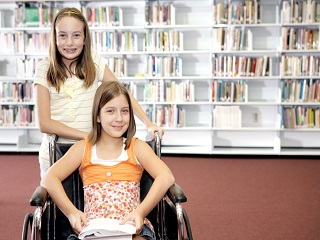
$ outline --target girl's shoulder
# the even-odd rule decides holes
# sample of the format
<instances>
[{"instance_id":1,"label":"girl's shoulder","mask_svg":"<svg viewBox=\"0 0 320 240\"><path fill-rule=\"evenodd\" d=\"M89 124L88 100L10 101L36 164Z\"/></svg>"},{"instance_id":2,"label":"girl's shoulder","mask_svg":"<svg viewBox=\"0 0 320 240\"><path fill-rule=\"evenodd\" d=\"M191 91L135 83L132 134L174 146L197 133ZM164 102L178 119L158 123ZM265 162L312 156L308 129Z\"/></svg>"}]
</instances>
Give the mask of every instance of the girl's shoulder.
<instances>
[{"instance_id":1,"label":"girl's shoulder","mask_svg":"<svg viewBox=\"0 0 320 240\"><path fill-rule=\"evenodd\" d=\"M37 63L37 68L42 68L40 69L44 68L48 68L50 63L49 59L47 58L45 58L41 60Z\"/></svg>"},{"instance_id":2,"label":"girl's shoulder","mask_svg":"<svg viewBox=\"0 0 320 240\"><path fill-rule=\"evenodd\" d=\"M93 59L97 57L98 56L99 56L98 52L94 49L92 47L91 51L91 55Z\"/></svg>"},{"instance_id":3,"label":"girl's shoulder","mask_svg":"<svg viewBox=\"0 0 320 240\"><path fill-rule=\"evenodd\" d=\"M75 142L73 146L75 146L75 148L84 148L86 146L87 142L85 139L81 139L83 140L80 140L76 142Z\"/></svg>"},{"instance_id":4,"label":"girl's shoulder","mask_svg":"<svg viewBox=\"0 0 320 240\"><path fill-rule=\"evenodd\" d=\"M100 52L98 52L94 49L91 49L91 55L94 62L100 62L102 58L103 59L105 58L101 57L103 56L98 53Z\"/></svg>"},{"instance_id":5,"label":"girl's shoulder","mask_svg":"<svg viewBox=\"0 0 320 240\"><path fill-rule=\"evenodd\" d=\"M147 148L150 146L144 141L138 138L134 138L136 137L132 138L133 143L132 144L135 152L138 151L142 151L142 152Z\"/></svg>"}]
</instances>

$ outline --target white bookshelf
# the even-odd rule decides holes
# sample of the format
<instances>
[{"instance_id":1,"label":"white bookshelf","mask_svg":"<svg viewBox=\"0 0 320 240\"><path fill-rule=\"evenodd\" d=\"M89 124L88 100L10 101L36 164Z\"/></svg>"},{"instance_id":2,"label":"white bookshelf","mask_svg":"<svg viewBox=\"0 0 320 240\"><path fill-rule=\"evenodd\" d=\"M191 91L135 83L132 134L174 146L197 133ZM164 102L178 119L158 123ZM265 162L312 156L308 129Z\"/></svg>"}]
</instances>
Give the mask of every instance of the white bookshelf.
<instances>
[{"instance_id":1,"label":"white bookshelf","mask_svg":"<svg viewBox=\"0 0 320 240\"><path fill-rule=\"evenodd\" d=\"M319 72L313 76L288 76L282 73L282 56L320 56L319 49L307 50L283 49L282 28L319 29L317 22L310 23L302 22L298 23L284 22L282 11L283 1L260 0L260 17L251 23L240 22L233 24L229 22L213 23L212 6L223 2L218 0L183 1L179 0L157 1L161 4L173 4L175 11L175 20L169 25L153 24L145 25L145 5L158 3L146 0L116 1L96 1L53 1L58 8L69 6L81 7L118 6L123 10L123 26L91 26L91 32L131 32L136 34L136 48L132 51L117 51L99 52L106 58L124 59L125 65L123 72L118 77L120 81L133 85L132 91L144 110L153 110L153 119L156 123L155 113L164 107L184 110L184 122L182 126L164 123L165 134L162 143L162 152L174 154L259 155L320 155L320 150L316 147L320 146L319 128L284 128L282 120L283 108L300 106L320 108L320 102L286 102L282 100L282 82L290 80L320 79ZM36 120L34 126L5 126L0 124L0 152L19 152L38 151L42 135L37 128ZM16 59L32 59L36 61L47 56L46 50L40 48L36 51L24 49L19 51L0 50L0 82L24 82L33 80L31 73L20 76L16 70ZM268 58L268 73L255 76L216 73L215 60L224 59L240 59ZM176 85L190 83L194 89L192 101L188 100L146 99L146 86L162 82L168 85L175 81ZM0 34L42 34L49 33L50 27L16 27L14 21L16 3L0 0ZM173 30L179 31L183 36L183 49L162 51L145 49L144 37L147 32L168 32ZM237 29L249 31L249 46L236 50L231 47L218 49L213 44L217 29ZM182 63L179 74L170 76L147 75L146 68L148 56L159 58L178 57ZM246 84L244 101L214 100L212 93L213 83L236 83L242 81ZM231 117L230 121L239 121L241 127L217 127L215 123L217 109L229 109L223 107L235 107L241 111L240 118ZM34 104L32 100L28 102L6 102L0 99L0 107L8 105L17 106ZM147 134L143 124L137 119L137 137L145 138ZM233 0L230 4L237 4L247 2ZM228 122L227 118L222 120Z\"/></svg>"}]
</instances>

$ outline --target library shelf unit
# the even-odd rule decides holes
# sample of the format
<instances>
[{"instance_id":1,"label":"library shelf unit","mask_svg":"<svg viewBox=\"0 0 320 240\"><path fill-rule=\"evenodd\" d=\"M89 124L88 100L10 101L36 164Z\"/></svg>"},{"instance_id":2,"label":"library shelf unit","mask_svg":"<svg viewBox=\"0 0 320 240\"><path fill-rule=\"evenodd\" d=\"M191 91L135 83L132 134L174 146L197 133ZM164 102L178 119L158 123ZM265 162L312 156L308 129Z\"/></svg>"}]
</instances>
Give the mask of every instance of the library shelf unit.
<instances>
[{"instance_id":1,"label":"library shelf unit","mask_svg":"<svg viewBox=\"0 0 320 240\"><path fill-rule=\"evenodd\" d=\"M42 2L44 8L51 6L57 9L67 6L79 7L87 11L95 9L96 18L87 17L91 31L93 48L109 60L109 66L121 82L125 84L154 123L164 126L165 132L162 142L162 152L170 154L255 155L320 155L319 119L320 98L316 93L319 86L320 73L318 63L320 57L318 4L314 1L307 1L301 6L295 1L261 0L197 0L179 0L153 1L149 0L91 1L78 1L70 0L65 2L59 1ZM16 19L17 5L40 6L34 1L0 1L0 44L7 47L0 49L0 110L0 152L37 152L43 135L38 131L35 109L31 90L29 98L16 98L2 94L3 90L10 85L18 88L33 83L33 64L47 56L47 42L50 26L43 25L27 27ZM99 8L103 9L118 7L119 16L116 20L99 22ZM137 136L143 139L147 138L147 132L141 122L137 119ZM7 112L21 113L18 117L4 117ZM311 16L299 18L301 12L305 12ZM27 121L21 121L24 113L27 117ZM309 67L311 61L313 65L312 72ZM308 43L304 43L301 39L307 39ZM39 39L40 45L33 39Z\"/></svg>"}]
</instances>

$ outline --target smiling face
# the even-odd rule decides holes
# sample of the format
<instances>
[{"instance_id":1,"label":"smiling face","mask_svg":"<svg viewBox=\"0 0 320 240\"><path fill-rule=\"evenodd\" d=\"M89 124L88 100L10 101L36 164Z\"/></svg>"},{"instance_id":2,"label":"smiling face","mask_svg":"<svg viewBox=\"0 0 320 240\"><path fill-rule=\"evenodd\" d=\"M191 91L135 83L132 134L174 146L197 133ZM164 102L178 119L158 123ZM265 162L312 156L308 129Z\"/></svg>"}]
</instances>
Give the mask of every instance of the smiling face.
<instances>
[{"instance_id":1,"label":"smiling face","mask_svg":"<svg viewBox=\"0 0 320 240\"><path fill-rule=\"evenodd\" d=\"M62 56L62 60L67 67L72 61L76 60L81 53L84 47L85 41L84 31L84 27L83 23L79 20L70 16L66 16L61 18L57 21L55 29L56 33L56 43L58 51Z\"/></svg>"},{"instance_id":2,"label":"smiling face","mask_svg":"<svg viewBox=\"0 0 320 240\"><path fill-rule=\"evenodd\" d=\"M98 115L97 121L100 122L103 130L103 132L112 137L119 138L123 136L123 135L127 130L129 126L130 120L130 113L129 106L128 102L126 98L123 94L120 94L105 104L100 110L99 117Z\"/></svg>"}]
</instances>

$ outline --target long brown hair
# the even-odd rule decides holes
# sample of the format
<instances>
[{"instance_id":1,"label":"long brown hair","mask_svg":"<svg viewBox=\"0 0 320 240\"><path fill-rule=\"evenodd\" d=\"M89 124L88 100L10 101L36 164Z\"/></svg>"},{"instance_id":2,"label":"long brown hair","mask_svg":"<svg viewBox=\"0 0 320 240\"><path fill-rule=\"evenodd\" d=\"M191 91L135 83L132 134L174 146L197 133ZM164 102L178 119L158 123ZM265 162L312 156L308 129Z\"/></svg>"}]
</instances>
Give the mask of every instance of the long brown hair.
<instances>
[{"instance_id":1,"label":"long brown hair","mask_svg":"<svg viewBox=\"0 0 320 240\"><path fill-rule=\"evenodd\" d=\"M101 136L102 128L101 123L97 121L101 108L107 103L116 97L120 95L124 95L128 103L129 107L130 118L129 122L129 126L127 130L122 137L126 137L125 148L126 150L130 145L131 141L136 132L136 126L134 118L132 105L129 93L125 86L121 82L115 81L108 81L101 84L98 88L96 92L93 104L92 113L92 129L89 134L88 138L91 145L93 145L99 140Z\"/></svg>"},{"instance_id":2,"label":"long brown hair","mask_svg":"<svg viewBox=\"0 0 320 240\"><path fill-rule=\"evenodd\" d=\"M91 51L91 44L90 31L86 20L81 11L76 8L68 8L70 7L59 10L52 23L50 38L49 55L50 65L47 74L47 79L50 85L54 86L59 93L61 86L64 82L67 77L67 71L71 72L70 71L67 66L63 63L61 54L59 52L56 45L56 33L55 29L56 27L57 21L66 16L73 17L79 20L83 23L85 42L82 52L74 62L76 62L76 66L74 74L80 79L84 79L83 86L88 89L93 83L96 76L96 72L95 65L92 58Z\"/></svg>"}]
</instances>

